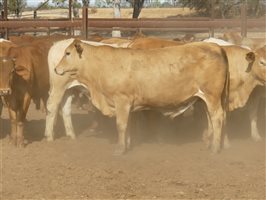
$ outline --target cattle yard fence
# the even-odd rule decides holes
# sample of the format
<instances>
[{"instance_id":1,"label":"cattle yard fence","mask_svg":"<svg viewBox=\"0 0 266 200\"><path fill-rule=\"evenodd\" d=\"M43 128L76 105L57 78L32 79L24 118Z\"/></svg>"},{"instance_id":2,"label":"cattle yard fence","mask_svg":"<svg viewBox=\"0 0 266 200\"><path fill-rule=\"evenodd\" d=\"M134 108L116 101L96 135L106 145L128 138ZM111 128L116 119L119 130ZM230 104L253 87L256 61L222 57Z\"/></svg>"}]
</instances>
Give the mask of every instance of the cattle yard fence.
<instances>
[{"instance_id":1,"label":"cattle yard fence","mask_svg":"<svg viewBox=\"0 0 266 200\"><path fill-rule=\"evenodd\" d=\"M242 36L247 36L247 30L255 28L265 32L266 28L266 15L258 19L247 19L246 5L242 3L241 10L241 17L238 19L214 19L214 17L172 18L142 18L138 19L112 18L88 18L88 7L82 7L82 18L78 19L73 19L70 13L69 18L59 19L8 19L4 17L0 22L0 33L6 38L8 38L10 33L15 32L47 32L48 36L52 31L67 31L69 35L74 34L74 30L80 30L84 39L88 39L88 32L91 30L131 30L154 30L159 31L180 30L186 32L190 31L191 32L208 31L212 37L215 29L226 28L240 28Z\"/></svg>"}]
</instances>

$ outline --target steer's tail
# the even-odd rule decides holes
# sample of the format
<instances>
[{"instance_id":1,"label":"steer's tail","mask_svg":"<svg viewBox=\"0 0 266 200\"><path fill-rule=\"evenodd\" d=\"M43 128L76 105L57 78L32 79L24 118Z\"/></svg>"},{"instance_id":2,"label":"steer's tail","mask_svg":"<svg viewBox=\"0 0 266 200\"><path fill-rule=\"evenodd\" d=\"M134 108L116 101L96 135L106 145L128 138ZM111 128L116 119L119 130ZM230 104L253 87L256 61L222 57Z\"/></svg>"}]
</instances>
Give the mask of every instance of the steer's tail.
<instances>
[{"instance_id":1,"label":"steer's tail","mask_svg":"<svg viewBox=\"0 0 266 200\"><path fill-rule=\"evenodd\" d=\"M226 68L225 80L224 87L221 98L222 107L224 112L224 116L223 117L224 119L222 129L222 135L221 146L224 148L228 148L230 145L228 140L227 129L227 124L226 126L227 120L227 113L229 110L229 93L230 81L229 64L227 55L224 49L220 49L222 50L222 54L224 59L224 61Z\"/></svg>"},{"instance_id":2,"label":"steer's tail","mask_svg":"<svg viewBox=\"0 0 266 200\"><path fill-rule=\"evenodd\" d=\"M223 109L225 112L229 111L229 91L230 83L230 79L229 64L227 55L224 49L222 48L221 47L221 52L224 59L224 62L226 66L226 70L225 79L224 87L221 98L222 98L221 101Z\"/></svg>"}]
</instances>

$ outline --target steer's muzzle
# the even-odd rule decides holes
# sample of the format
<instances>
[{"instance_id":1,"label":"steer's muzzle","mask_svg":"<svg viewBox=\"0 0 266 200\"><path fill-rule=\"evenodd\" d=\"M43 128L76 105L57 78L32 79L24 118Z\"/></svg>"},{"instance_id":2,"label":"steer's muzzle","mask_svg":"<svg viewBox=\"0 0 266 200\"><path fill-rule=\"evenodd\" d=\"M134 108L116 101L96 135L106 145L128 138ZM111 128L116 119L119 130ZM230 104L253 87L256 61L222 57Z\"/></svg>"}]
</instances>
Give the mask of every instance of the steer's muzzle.
<instances>
[{"instance_id":1,"label":"steer's muzzle","mask_svg":"<svg viewBox=\"0 0 266 200\"><path fill-rule=\"evenodd\" d=\"M63 68L57 68L57 66L54 70L56 74L61 75L63 75L65 73Z\"/></svg>"},{"instance_id":2,"label":"steer's muzzle","mask_svg":"<svg viewBox=\"0 0 266 200\"><path fill-rule=\"evenodd\" d=\"M12 94L11 93L11 89L7 88L8 89L0 89L0 96L4 96Z\"/></svg>"}]
</instances>

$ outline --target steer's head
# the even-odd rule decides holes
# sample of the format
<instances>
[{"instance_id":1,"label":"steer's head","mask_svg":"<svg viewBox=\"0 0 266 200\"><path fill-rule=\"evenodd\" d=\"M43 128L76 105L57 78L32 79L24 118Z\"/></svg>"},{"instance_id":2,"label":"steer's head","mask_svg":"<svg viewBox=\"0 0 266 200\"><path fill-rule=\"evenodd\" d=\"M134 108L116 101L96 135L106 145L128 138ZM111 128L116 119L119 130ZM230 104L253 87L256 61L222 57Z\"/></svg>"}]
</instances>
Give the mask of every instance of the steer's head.
<instances>
[{"instance_id":1,"label":"steer's head","mask_svg":"<svg viewBox=\"0 0 266 200\"><path fill-rule=\"evenodd\" d=\"M79 40L74 40L72 44L69 45L66 49L63 57L59 63L55 68L55 72L59 75L63 75L66 73L71 74L69 75L74 75L77 73L79 64L78 64L80 59L81 60L83 56L83 51L82 42Z\"/></svg>"},{"instance_id":2,"label":"steer's head","mask_svg":"<svg viewBox=\"0 0 266 200\"><path fill-rule=\"evenodd\" d=\"M31 80L32 67L33 63L32 58L31 60L31 55L28 54L28 51L24 51L26 50L24 49L28 47L13 47L9 49L8 56L14 60L14 62L15 66L13 75L19 78L20 79L22 79L27 82Z\"/></svg>"},{"instance_id":3,"label":"steer's head","mask_svg":"<svg viewBox=\"0 0 266 200\"><path fill-rule=\"evenodd\" d=\"M261 84L265 85L266 83L266 46L263 47L258 49L253 52L250 52L246 54L246 59L249 63L249 65L246 71L253 74L257 80L259 80Z\"/></svg>"},{"instance_id":4,"label":"steer's head","mask_svg":"<svg viewBox=\"0 0 266 200\"><path fill-rule=\"evenodd\" d=\"M11 94L11 89L12 73L13 73L15 69L14 60L12 58L6 57L1 57L0 62L0 96L4 95L8 95Z\"/></svg>"},{"instance_id":5,"label":"steer's head","mask_svg":"<svg viewBox=\"0 0 266 200\"><path fill-rule=\"evenodd\" d=\"M31 78L31 63L28 58L21 53L21 49L19 49L16 47L11 47L8 52L6 57L0 57L0 95L7 95L11 94L12 87L17 85L23 82L17 82L17 80L29 81Z\"/></svg>"}]
</instances>

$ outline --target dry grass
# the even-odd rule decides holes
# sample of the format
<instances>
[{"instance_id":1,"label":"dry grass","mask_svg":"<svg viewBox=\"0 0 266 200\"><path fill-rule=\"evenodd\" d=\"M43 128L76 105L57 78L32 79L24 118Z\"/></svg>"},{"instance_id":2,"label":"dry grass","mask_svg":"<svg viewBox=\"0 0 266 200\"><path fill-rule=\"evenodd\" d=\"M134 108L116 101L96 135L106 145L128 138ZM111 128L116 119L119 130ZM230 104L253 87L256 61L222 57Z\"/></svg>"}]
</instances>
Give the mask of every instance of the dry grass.
<instances>
[{"instance_id":1,"label":"dry grass","mask_svg":"<svg viewBox=\"0 0 266 200\"><path fill-rule=\"evenodd\" d=\"M140 14L140 18L161 18L189 16L195 14L195 11L191 10L188 8L143 8ZM39 10L37 13L38 18L45 19L68 18L68 9L52 9L50 10ZM113 8L89 8L89 18L113 18ZM257 38L265 38L265 31L253 30L249 30L248 37ZM121 18L132 18L133 8L121 8ZM33 18L33 11L27 11L23 13L22 18ZM222 35L224 31L229 31L226 29L216 29L215 33L215 37L218 37ZM210 37L209 33L197 33L197 37L201 38ZM169 36L169 32L167 37L182 37L185 33L181 33L181 35L177 35L174 33L170 36ZM239 28L233 29L231 29L240 32ZM82 15L82 11L80 8L80 18ZM8 16L11 18L13 16Z\"/></svg>"},{"instance_id":2,"label":"dry grass","mask_svg":"<svg viewBox=\"0 0 266 200\"><path fill-rule=\"evenodd\" d=\"M193 11L187 8L143 8L140 15L140 18L164 18L176 16L181 16L188 15L193 13ZM49 19L54 18L67 18L68 16L68 9L52 9L50 10L41 10L37 12L37 16L40 18L45 18ZM113 9L111 8L89 8L89 17L92 18L113 18ZM124 18L132 18L133 9L131 8L122 8L121 11L121 17ZM23 12L23 18L32 18L33 16L33 11L25 11L27 12ZM80 16L82 16L81 9L80 10Z\"/></svg>"}]
</instances>

